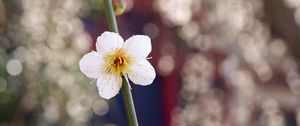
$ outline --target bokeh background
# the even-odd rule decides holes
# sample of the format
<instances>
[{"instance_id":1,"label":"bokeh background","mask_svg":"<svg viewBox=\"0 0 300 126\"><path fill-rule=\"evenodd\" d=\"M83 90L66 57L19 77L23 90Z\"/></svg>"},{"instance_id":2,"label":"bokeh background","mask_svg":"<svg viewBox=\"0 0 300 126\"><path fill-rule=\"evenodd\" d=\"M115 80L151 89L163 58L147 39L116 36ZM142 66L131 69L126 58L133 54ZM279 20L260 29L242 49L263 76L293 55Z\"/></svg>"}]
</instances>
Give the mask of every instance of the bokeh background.
<instances>
[{"instance_id":1,"label":"bokeh background","mask_svg":"<svg viewBox=\"0 0 300 126\"><path fill-rule=\"evenodd\" d=\"M137 34L144 34L151 37L153 47L150 61L156 69L157 76L152 85L144 87L132 85L132 91L140 126L300 126L300 76L299 72L300 56L300 0L124 0L127 6L124 13L117 17L120 33L125 39ZM94 81L87 78L79 70L78 62L84 54L95 49L94 45L97 37L107 29L102 0L0 0L0 126L58 126L62 125L71 126L126 126L127 122L122 100L119 95L110 100L102 100L98 94Z\"/></svg>"}]
</instances>

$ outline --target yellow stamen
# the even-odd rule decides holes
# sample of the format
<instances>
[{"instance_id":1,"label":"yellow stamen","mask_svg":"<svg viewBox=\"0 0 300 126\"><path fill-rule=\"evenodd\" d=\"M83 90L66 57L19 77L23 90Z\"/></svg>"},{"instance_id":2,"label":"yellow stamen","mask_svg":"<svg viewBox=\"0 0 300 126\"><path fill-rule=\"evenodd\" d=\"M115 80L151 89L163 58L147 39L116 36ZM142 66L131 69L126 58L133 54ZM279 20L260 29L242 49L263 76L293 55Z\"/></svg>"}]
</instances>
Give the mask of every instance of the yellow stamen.
<instances>
[{"instance_id":1,"label":"yellow stamen","mask_svg":"<svg viewBox=\"0 0 300 126\"><path fill-rule=\"evenodd\" d=\"M132 62L133 61L130 57L126 56L126 52L123 50L121 49L117 49L111 53L109 53L104 56L104 60L106 61L105 68L106 72L112 74L116 74L122 76L120 75L125 75L128 67Z\"/></svg>"}]
</instances>

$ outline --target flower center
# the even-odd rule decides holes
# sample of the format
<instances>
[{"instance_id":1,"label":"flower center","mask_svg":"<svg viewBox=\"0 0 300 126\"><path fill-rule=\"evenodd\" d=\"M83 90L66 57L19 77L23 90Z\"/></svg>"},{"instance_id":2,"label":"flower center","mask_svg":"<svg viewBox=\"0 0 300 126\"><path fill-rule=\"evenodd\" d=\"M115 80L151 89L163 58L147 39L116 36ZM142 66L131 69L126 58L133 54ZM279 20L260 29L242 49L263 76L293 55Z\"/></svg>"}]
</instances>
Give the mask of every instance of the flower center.
<instances>
[{"instance_id":1,"label":"flower center","mask_svg":"<svg viewBox=\"0 0 300 126\"><path fill-rule=\"evenodd\" d=\"M106 63L105 68L107 73L115 74L120 75L125 75L127 73L126 70L127 69L129 64L130 64L132 60L127 56L126 55L123 50L119 49L117 49L111 53L108 54L104 56Z\"/></svg>"},{"instance_id":2,"label":"flower center","mask_svg":"<svg viewBox=\"0 0 300 126\"><path fill-rule=\"evenodd\" d=\"M126 59L125 61L124 57L114 57L114 63L113 61L114 65L120 65L121 66L126 64Z\"/></svg>"}]
</instances>

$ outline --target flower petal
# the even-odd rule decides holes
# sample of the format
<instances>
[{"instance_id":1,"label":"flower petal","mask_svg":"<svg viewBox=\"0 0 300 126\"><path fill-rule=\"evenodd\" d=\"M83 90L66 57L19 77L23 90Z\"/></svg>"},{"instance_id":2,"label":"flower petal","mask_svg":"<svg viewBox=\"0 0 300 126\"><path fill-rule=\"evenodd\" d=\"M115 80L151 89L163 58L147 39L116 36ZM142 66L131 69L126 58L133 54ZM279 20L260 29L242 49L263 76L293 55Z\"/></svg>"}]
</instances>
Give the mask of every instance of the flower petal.
<instances>
[{"instance_id":1,"label":"flower petal","mask_svg":"<svg viewBox=\"0 0 300 126\"><path fill-rule=\"evenodd\" d=\"M132 57L146 58L148 56L152 49L151 42L150 38L148 36L142 35L136 35L134 36L133 36L126 40L123 46L123 50L124 48L127 52L127 56L128 55Z\"/></svg>"},{"instance_id":2,"label":"flower petal","mask_svg":"<svg viewBox=\"0 0 300 126\"><path fill-rule=\"evenodd\" d=\"M119 91L121 87L122 83L122 78L120 76L112 74L106 74L103 76L98 78L97 81L97 85L99 93L99 94L102 98L109 99L113 97L118 94Z\"/></svg>"},{"instance_id":3,"label":"flower petal","mask_svg":"<svg viewBox=\"0 0 300 126\"><path fill-rule=\"evenodd\" d=\"M97 78L104 72L100 71L104 69L103 64L104 66L104 61L101 55L98 53L94 51L89 53L88 53L84 55L81 59L79 63L79 65L81 72L85 74L87 77L92 78Z\"/></svg>"},{"instance_id":4,"label":"flower petal","mask_svg":"<svg viewBox=\"0 0 300 126\"><path fill-rule=\"evenodd\" d=\"M97 52L98 52L102 55L108 52L110 52L118 48L121 48L123 45L124 41L122 37L118 34L113 32L107 32L107 31L103 33L97 38L96 46Z\"/></svg>"},{"instance_id":5,"label":"flower petal","mask_svg":"<svg viewBox=\"0 0 300 126\"><path fill-rule=\"evenodd\" d=\"M142 85L144 86L148 85L152 83L156 75L155 71L152 65L145 59L144 59L134 63L133 64L129 69L128 72L128 76L131 81L138 85Z\"/></svg>"}]
</instances>

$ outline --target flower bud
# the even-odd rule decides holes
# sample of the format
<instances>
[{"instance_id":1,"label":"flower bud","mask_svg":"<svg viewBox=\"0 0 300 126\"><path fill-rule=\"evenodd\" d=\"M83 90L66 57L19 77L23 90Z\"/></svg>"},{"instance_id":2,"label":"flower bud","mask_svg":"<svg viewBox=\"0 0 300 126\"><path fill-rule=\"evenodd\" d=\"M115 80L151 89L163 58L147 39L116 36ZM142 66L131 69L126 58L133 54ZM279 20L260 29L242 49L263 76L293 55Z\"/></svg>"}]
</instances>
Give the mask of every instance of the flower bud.
<instances>
[{"instance_id":1,"label":"flower bud","mask_svg":"<svg viewBox=\"0 0 300 126\"><path fill-rule=\"evenodd\" d=\"M116 16L121 15L124 11L126 7L126 2L125 4L124 0L112 0L113 4L114 12Z\"/></svg>"}]
</instances>

